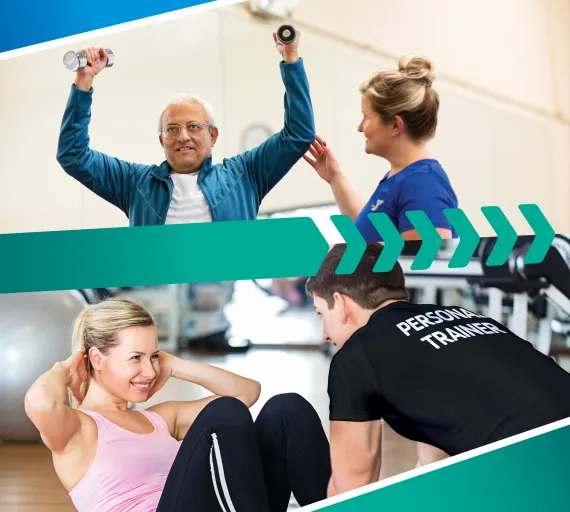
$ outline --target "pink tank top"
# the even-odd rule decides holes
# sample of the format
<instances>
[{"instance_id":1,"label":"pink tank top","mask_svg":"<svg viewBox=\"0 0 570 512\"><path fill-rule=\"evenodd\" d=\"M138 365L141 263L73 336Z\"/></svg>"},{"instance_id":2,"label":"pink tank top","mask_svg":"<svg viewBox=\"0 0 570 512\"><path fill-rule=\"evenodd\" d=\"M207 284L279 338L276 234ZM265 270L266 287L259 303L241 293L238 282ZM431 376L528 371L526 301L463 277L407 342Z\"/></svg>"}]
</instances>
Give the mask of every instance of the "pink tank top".
<instances>
[{"instance_id":1,"label":"pink tank top","mask_svg":"<svg viewBox=\"0 0 570 512\"><path fill-rule=\"evenodd\" d=\"M149 411L140 411L154 425L154 431L148 434L139 434L131 432L116 425L95 411L80 410L93 418L98 427L98 444L95 458L88 472L69 494L78 512L155 512L168 474L181 443L171 436L167 424L159 414Z\"/></svg>"}]
</instances>

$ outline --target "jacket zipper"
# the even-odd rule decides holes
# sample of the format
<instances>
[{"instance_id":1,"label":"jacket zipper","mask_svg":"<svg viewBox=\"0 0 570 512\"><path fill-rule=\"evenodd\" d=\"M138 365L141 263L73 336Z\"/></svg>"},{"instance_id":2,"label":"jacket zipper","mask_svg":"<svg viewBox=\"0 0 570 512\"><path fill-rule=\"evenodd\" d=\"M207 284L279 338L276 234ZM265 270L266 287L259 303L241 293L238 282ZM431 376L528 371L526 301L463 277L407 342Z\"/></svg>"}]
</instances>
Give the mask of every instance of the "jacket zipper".
<instances>
[{"instance_id":1,"label":"jacket zipper","mask_svg":"<svg viewBox=\"0 0 570 512\"><path fill-rule=\"evenodd\" d=\"M165 225L167 217L171 202L172 202L173 192L173 186L174 188L173 182L170 176L163 178L166 181L167 187L169 191L169 200L167 205L163 214L162 223L162 225Z\"/></svg>"},{"instance_id":2,"label":"jacket zipper","mask_svg":"<svg viewBox=\"0 0 570 512\"><path fill-rule=\"evenodd\" d=\"M216 221L215 216L212 206L211 198L209 197L209 193L204 186L204 175L202 171L200 171L200 173L198 177L198 185L204 196L208 205L212 219L212 221Z\"/></svg>"}]
</instances>

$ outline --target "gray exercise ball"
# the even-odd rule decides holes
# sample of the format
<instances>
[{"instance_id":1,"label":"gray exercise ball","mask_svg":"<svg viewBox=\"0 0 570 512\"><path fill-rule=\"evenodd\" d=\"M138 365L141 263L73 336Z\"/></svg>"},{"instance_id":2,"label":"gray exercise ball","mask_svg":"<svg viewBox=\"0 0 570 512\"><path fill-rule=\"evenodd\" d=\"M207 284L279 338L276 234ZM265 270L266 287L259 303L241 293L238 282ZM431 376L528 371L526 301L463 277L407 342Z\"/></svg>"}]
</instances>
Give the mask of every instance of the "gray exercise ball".
<instances>
[{"instance_id":1,"label":"gray exercise ball","mask_svg":"<svg viewBox=\"0 0 570 512\"><path fill-rule=\"evenodd\" d=\"M24 403L25 394L34 381L57 362L67 359L71 353L71 334L73 321L86 305L82 295L75 291L27 293L15 294L0 294L0 442L40 440L39 432L25 414Z\"/></svg>"}]
</instances>

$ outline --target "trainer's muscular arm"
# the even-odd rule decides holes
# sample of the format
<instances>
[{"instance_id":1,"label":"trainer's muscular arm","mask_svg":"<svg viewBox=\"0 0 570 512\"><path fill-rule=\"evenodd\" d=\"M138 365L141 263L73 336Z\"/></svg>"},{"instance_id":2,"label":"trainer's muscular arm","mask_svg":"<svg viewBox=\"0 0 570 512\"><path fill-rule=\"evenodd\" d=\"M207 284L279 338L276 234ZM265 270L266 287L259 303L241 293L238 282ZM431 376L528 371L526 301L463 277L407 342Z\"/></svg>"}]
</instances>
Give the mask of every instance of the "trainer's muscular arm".
<instances>
[{"instance_id":1,"label":"trainer's muscular arm","mask_svg":"<svg viewBox=\"0 0 570 512\"><path fill-rule=\"evenodd\" d=\"M328 489L328 498L372 483L379 479L381 464L381 420L375 421L359 422L331 421L330 435L331 439L331 454L332 474Z\"/></svg>"},{"instance_id":2,"label":"trainer's muscular arm","mask_svg":"<svg viewBox=\"0 0 570 512\"><path fill-rule=\"evenodd\" d=\"M179 440L183 439L192 423L204 407L213 400L221 396L233 397L241 401L249 408L258 400L262 386L258 382L238 375L223 369L197 362L179 358L161 351L161 375L150 394L149 398L161 388L168 378L172 377L196 384L210 391L214 396L192 401L170 401L148 408L162 415L171 428L172 435Z\"/></svg>"},{"instance_id":3,"label":"trainer's muscular arm","mask_svg":"<svg viewBox=\"0 0 570 512\"><path fill-rule=\"evenodd\" d=\"M71 176L98 195L119 208L128 215L131 194L136 184L136 165L101 153L90 148L90 140L88 130L91 117L91 108L93 92L92 86L95 76L106 66L107 54L103 48L89 48L82 50L87 56L87 66L83 69L76 72L75 82L71 90L61 124L57 155L57 160L67 174Z\"/></svg>"},{"instance_id":4,"label":"trainer's muscular arm","mask_svg":"<svg viewBox=\"0 0 570 512\"><path fill-rule=\"evenodd\" d=\"M418 461L415 468L428 465L435 462L445 459L449 457L449 455L440 449L430 445L420 442L416 442L416 450L418 458Z\"/></svg>"},{"instance_id":5,"label":"trainer's muscular arm","mask_svg":"<svg viewBox=\"0 0 570 512\"><path fill-rule=\"evenodd\" d=\"M26 394L24 403L26 413L39 431L44 442L50 450L56 453L63 451L68 444L79 431L81 427L79 413L75 410L66 405L66 387L70 388L77 400L82 401L79 393L80 385L87 376L87 371L83 362L84 352L77 352L65 361L56 363L52 368L43 374L35 381Z\"/></svg>"},{"instance_id":6,"label":"trainer's muscular arm","mask_svg":"<svg viewBox=\"0 0 570 512\"><path fill-rule=\"evenodd\" d=\"M333 478L331 475L327 489L327 496L328 498L333 497L337 495L337 492L334 483Z\"/></svg>"}]
</instances>

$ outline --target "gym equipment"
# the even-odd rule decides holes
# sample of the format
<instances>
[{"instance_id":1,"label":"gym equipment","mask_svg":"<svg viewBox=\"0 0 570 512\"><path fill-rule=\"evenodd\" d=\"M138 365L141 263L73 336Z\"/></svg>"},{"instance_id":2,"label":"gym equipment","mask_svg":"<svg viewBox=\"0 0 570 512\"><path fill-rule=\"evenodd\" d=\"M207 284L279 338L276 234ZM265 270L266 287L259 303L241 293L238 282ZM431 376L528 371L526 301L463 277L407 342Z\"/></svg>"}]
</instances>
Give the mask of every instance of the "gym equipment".
<instances>
[{"instance_id":1,"label":"gym equipment","mask_svg":"<svg viewBox=\"0 0 570 512\"><path fill-rule=\"evenodd\" d=\"M114 295L130 297L143 303L152 313L156 321L160 346L166 352L177 352L181 349L204 349L210 352L241 352L254 348L264 348L317 350L323 345L320 321L313 311L312 302L304 302L293 305L274 289L255 281L246 280L237 282L198 283L136 288L130 291ZM293 279L291 284L304 294L304 280L300 279L297 284Z\"/></svg>"},{"instance_id":2,"label":"gym equipment","mask_svg":"<svg viewBox=\"0 0 570 512\"><path fill-rule=\"evenodd\" d=\"M135 288L131 290L116 292L115 296L125 296L142 302L152 313L156 322L159 341L163 350L173 352L179 351L183 341L192 347L206 347L210 350L222 350L227 351L248 350L250 341L231 335L231 325L226 316L224 309L231 299L234 291L234 282L214 282Z\"/></svg>"},{"instance_id":3,"label":"gym equipment","mask_svg":"<svg viewBox=\"0 0 570 512\"><path fill-rule=\"evenodd\" d=\"M71 353L71 340L72 324L87 303L78 292L57 292L27 293L0 295L0 351L2 355L0 362L0 442L41 440L38 431L26 415L24 407L24 398L28 389L41 374L48 370L57 362L67 359Z\"/></svg>"},{"instance_id":4,"label":"gym equipment","mask_svg":"<svg viewBox=\"0 0 570 512\"><path fill-rule=\"evenodd\" d=\"M406 286L411 293L411 302L455 306L460 305L478 311L499 322L505 323L512 332L534 344L537 349L546 354L566 353L570 356L570 235L557 235L543 262L537 265L524 265L524 258L535 236L519 236L507 264L497 267L489 267L485 264L497 238L482 238L475 255L464 268L449 268L449 264L459 240L444 240L440 252L427 270L411 270L415 256L421 247L421 241L407 241L398 261L405 274ZM286 218L304 216L310 217L330 244L345 242L330 222L330 216L339 213L335 205L317 206L262 214L259 218ZM556 336L564 342L552 348L552 340Z\"/></svg>"},{"instance_id":5,"label":"gym equipment","mask_svg":"<svg viewBox=\"0 0 570 512\"><path fill-rule=\"evenodd\" d=\"M265 294L270 297L273 296L279 297L287 302L287 306L277 314L282 314L296 308L303 308L308 307L312 308L312 302L306 294L305 289L306 283L308 278L305 277L301 278L291 279L283 278L271 280L271 285L268 287L263 284L262 280L255 280L251 281Z\"/></svg>"},{"instance_id":6,"label":"gym equipment","mask_svg":"<svg viewBox=\"0 0 570 512\"><path fill-rule=\"evenodd\" d=\"M81 289L76 291L82 295L84 300L89 304L95 304L105 299L113 297L120 293L130 290L132 288L126 287L116 287L112 288L103 288Z\"/></svg>"},{"instance_id":7,"label":"gym equipment","mask_svg":"<svg viewBox=\"0 0 570 512\"><path fill-rule=\"evenodd\" d=\"M538 320L538 330L535 345L538 350L546 354L550 353L552 337L552 322L557 314L567 320L570 319L570 237L557 234L543 261L538 264L525 264L524 259L532 243L532 237L519 237L506 264L496 267L482 266L484 277L469 279L470 284L475 284L482 288L494 288L505 294L513 294L513 312L509 319L508 328L524 339L528 339L527 318L530 310ZM483 240L479 247L481 258L484 262L492 250L496 239ZM497 293L494 309L498 312L502 306L503 295Z\"/></svg>"},{"instance_id":8,"label":"gym equipment","mask_svg":"<svg viewBox=\"0 0 570 512\"><path fill-rule=\"evenodd\" d=\"M482 238L475 256L466 267L457 269L447 268L452 254L439 254L428 270L412 271L413 257L402 256L399 261L406 275L406 287L418 289L420 293L419 302L446 305L452 305L446 298L446 293L452 290L467 289L470 294L478 290L486 292L486 315L499 322L503 322L504 310L508 302L513 302L509 306L507 327L514 333L522 338L532 342L541 353L550 354L553 330L552 325L557 316L565 323L570 322L570 237L557 235L544 260L540 264L524 265L524 258L532 242L533 237L519 237L505 265L489 267L485 263L498 238ZM537 332L530 334L528 327L528 315L530 311L538 321Z\"/></svg>"},{"instance_id":9,"label":"gym equipment","mask_svg":"<svg viewBox=\"0 0 570 512\"><path fill-rule=\"evenodd\" d=\"M289 44L293 42L296 38L296 32L295 28L291 25L286 24L280 26L277 31L276 36L279 42L283 44Z\"/></svg>"},{"instance_id":10,"label":"gym equipment","mask_svg":"<svg viewBox=\"0 0 570 512\"><path fill-rule=\"evenodd\" d=\"M64 54L63 61L64 67L68 70L74 72L83 69L87 66L87 57L83 52L79 51L69 51ZM115 62L115 56L113 52L109 49L105 49L108 55L106 67L112 67Z\"/></svg>"},{"instance_id":11,"label":"gym equipment","mask_svg":"<svg viewBox=\"0 0 570 512\"><path fill-rule=\"evenodd\" d=\"M237 282L235 300L227 307L227 315L232 325L233 332L246 334L251 340L252 348L310 350L321 350L325 344L322 338L322 323L313 308L313 301L305 295L305 278L279 278Z\"/></svg>"}]
</instances>

